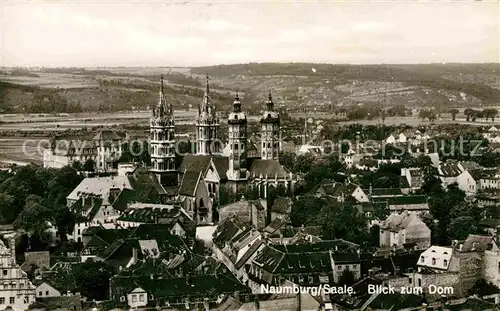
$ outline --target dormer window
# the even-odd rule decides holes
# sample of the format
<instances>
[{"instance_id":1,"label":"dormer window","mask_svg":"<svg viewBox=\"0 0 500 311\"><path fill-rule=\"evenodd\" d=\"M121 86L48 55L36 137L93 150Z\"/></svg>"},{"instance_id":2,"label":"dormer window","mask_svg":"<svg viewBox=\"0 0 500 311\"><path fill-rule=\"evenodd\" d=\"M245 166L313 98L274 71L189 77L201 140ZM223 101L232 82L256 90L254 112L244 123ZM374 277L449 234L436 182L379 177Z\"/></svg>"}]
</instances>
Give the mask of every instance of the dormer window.
<instances>
[{"instance_id":1,"label":"dormer window","mask_svg":"<svg viewBox=\"0 0 500 311\"><path fill-rule=\"evenodd\" d=\"M443 264L446 268L448 264L448 261L445 259L443 260Z\"/></svg>"}]
</instances>

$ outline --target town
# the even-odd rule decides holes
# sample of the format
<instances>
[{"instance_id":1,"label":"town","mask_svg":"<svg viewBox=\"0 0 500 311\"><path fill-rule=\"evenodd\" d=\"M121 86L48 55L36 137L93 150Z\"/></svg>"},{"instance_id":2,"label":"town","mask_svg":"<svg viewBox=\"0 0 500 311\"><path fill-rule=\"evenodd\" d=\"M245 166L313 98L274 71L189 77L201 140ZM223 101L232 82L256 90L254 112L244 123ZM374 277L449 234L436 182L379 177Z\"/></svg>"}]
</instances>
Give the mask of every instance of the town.
<instances>
[{"instance_id":1,"label":"town","mask_svg":"<svg viewBox=\"0 0 500 311\"><path fill-rule=\"evenodd\" d=\"M209 77L205 79L205 90L200 102L193 137L188 133L178 133L171 102L166 100L163 75L160 79L156 104L152 105L147 137L138 138L112 128L87 129L82 136L55 136L43 153L43 165L12 166L2 172L1 185L4 289L0 304L16 310L37 309L138 309L155 308L217 310L269 309L320 310L387 310L387 304L396 309L420 310L475 305L491 309L499 302L500 270L499 228L500 154L495 148L500 132L495 126L471 126L453 125L421 127L397 126L342 126L324 121L309 124L310 130L298 124L304 144L295 146L293 139L284 139L282 127L297 123L275 106L272 93L263 101L260 119L254 124L246 118L245 100L235 93L231 112L222 120L211 97ZM294 286L308 289L295 292L278 289ZM222 135L222 123L226 123L227 134Z\"/></svg>"},{"instance_id":2,"label":"town","mask_svg":"<svg viewBox=\"0 0 500 311\"><path fill-rule=\"evenodd\" d=\"M500 310L500 76L498 34L500 30L498 2L384 1L21 1L0 0L0 311L103 311L136 310L269 311L425 311Z\"/></svg>"}]
</instances>

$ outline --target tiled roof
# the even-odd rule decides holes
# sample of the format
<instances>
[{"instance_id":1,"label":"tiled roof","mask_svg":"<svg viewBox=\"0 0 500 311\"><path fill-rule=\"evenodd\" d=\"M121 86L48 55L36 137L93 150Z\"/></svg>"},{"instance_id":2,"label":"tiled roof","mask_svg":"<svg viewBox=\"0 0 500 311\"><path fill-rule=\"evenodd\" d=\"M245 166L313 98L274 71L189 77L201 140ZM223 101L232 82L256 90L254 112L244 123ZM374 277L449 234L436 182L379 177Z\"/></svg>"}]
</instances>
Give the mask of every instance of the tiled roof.
<instances>
[{"instance_id":1,"label":"tiled roof","mask_svg":"<svg viewBox=\"0 0 500 311\"><path fill-rule=\"evenodd\" d=\"M136 194L135 190L125 188L120 191L120 192L116 198L111 205L115 209L119 211L123 211L127 209L129 203L132 203L137 201Z\"/></svg>"},{"instance_id":2,"label":"tiled roof","mask_svg":"<svg viewBox=\"0 0 500 311\"><path fill-rule=\"evenodd\" d=\"M388 217L380 226L381 229L389 230L393 232L398 232L403 229L407 228L408 225L415 219L420 220L421 223L425 225L414 213L402 213L400 214L394 213L388 216Z\"/></svg>"},{"instance_id":3,"label":"tiled roof","mask_svg":"<svg viewBox=\"0 0 500 311\"><path fill-rule=\"evenodd\" d=\"M194 197L196 193L197 188L202 176L201 177L201 172L191 171L186 171L183 175L180 188L179 189L179 195Z\"/></svg>"},{"instance_id":4,"label":"tiled roof","mask_svg":"<svg viewBox=\"0 0 500 311\"><path fill-rule=\"evenodd\" d=\"M292 199L288 197L277 197L274 202L270 209L271 212L274 212L282 214L286 214L290 212L291 211Z\"/></svg>"},{"instance_id":5,"label":"tiled roof","mask_svg":"<svg viewBox=\"0 0 500 311\"><path fill-rule=\"evenodd\" d=\"M213 155L212 160L219 176L221 180L227 180L227 176L226 174L229 168L229 160L227 157L219 156L214 156Z\"/></svg>"},{"instance_id":6,"label":"tiled roof","mask_svg":"<svg viewBox=\"0 0 500 311\"><path fill-rule=\"evenodd\" d=\"M227 218L220 223L217 228L213 234L213 243L222 249L226 243L228 243L233 240L239 235L252 229L242 221L238 217L234 216L233 217Z\"/></svg>"},{"instance_id":7,"label":"tiled roof","mask_svg":"<svg viewBox=\"0 0 500 311\"><path fill-rule=\"evenodd\" d=\"M158 298L180 297L193 296L217 296L223 294L230 294L238 291L241 293L250 292L249 288L243 285L233 276L228 273L223 275L205 275L189 277L189 282L187 282L185 277L181 278L155 279L151 280L150 276L138 277L113 277L113 285L119 286L125 289L127 293L138 287L142 288L149 294L153 295Z\"/></svg>"},{"instance_id":8,"label":"tiled roof","mask_svg":"<svg viewBox=\"0 0 500 311\"><path fill-rule=\"evenodd\" d=\"M168 194L166 190L159 183L157 179L154 174L150 174L148 170L144 168L138 168L131 174L127 175L127 179L131 185L131 189L135 190L136 194L136 199L141 202L150 203L160 203L160 196Z\"/></svg>"},{"instance_id":9,"label":"tiled roof","mask_svg":"<svg viewBox=\"0 0 500 311\"><path fill-rule=\"evenodd\" d=\"M286 177L287 172L283 166L279 162L275 160L271 160L253 159L250 166L250 172L251 176L257 177L261 175L266 176L271 179L277 177L278 179L282 179Z\"/></svg>"},{"instance_id":10,"label":"tiled roof","mask_svg":"<svg viewBox=\"0 0 500 311\"><path fill-rule=\"evenodd\" d=\"M400 196L383 198L375 198L374 201L376 202L380 202L384 201L388 202L389 207L390 206L407 205L414 205L427 204L428 200L427 196L423 195L408 195L404 196Z\"/></svg>"},{"instance_id":11,"label":"tiled roof","mask_svg":"<svg viewBox=\"0 0 500 311\"><path fill-rule=\"evenodd\" d=\"M443 163L440 167L441 175L445 177L454 177L459 176L462 172L463 171L459 168L458 163L454 163L448 162L447 163Z\"/></svg>"},{"instance_id":12,"label":"tiled roof","mask_svg":"<svg viewBox=\"0 0 500 311\"><path fill-rule=\"evenodd\" d=\"M393 196L399 195L403 195L401 188L372 188L371 191L372 196L384 196L395 195ZM370 189L363 189L364 192L368 194L369 192L370 194Z\"/></svg>"},{"instance_id":13,"label":"tiled roof","mask_svg":"<svg viewBox=\"0 0 500 311\"><path fill-rule=\"evenodd\" d=\"M185 156L184 156L180 165L179 170L181 173L186 172L197 172L199 175L200 171L203 175L205 175L207 170L208 170L210 163L211 157L207 155L199 155L189 154Z\"/></svg>"},{"instance_id":14,"label":"tiled roof","mask_svg":"<svg viewBox=\"0 0 500 311\"><path fill-rule=\"evenodd\" d=\"M493 237L491 236L469 235L465 241L464 242L462 247L460 251L463 252L480 252L491 249L494 242Z\"/></svg>"},{"instance_id":15,"label":"tiled roof","mask_svg":"<svg viewBox=\"0 0 500 311\"><path fill-rule=\"evenodd\" d=\"M99 196L107 202L109 190L113 188L117 188L121 189L126 188L132 189L131 185L128 178L124 176L115 176L113 177L99 177L85 178L67 197L67 199L74 200L78 200L82 194L89 194Z\"/></svg>"},{"instance_id":16,"label":"tiled roof","mask_svg":"<svg viewBox=\"0 0 500 311\"><path fill-rule=\"evenodd\" d=\"M101 130L92 138L95 140L112 141L116 141L121 140L124 138L118 134L114 131L110 130Z\"/></svg>"}]
</instances>

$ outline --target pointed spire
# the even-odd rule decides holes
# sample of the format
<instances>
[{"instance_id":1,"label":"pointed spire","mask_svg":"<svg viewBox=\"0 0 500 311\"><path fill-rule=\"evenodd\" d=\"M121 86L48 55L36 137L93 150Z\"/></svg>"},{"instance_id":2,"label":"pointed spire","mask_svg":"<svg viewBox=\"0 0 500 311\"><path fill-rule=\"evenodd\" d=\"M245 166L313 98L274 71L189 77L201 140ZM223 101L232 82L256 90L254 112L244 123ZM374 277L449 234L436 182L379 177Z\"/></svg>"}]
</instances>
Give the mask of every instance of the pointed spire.
<instances>
[{"instance_id":1,"label":"pointed spire","mask_svg":"<svg viewBox=\"0 0 500 311\"><path fill-rule=\"evenodd\" d=\"M233 104L233 111L236 112L240 112L241 110L241 104L238 93L237 91L236 94Z\"/></svg>"},{"instance_id":2,"label":"pointed spire","mask_svg":"<svg viewBox=\"0 0 500 311\"><path fill-rule=\"evenodd\" d=\"M267 104L267 110L269 111L273 111L273 108L274 104L272 99L272 95L270 91L269 94Z\"/></svg>"},{"instance_id":3,"label":"pointed spire","mask_svg":"<svg viewBox=\"0 0 500 311\"><path fill-rule=\"evenodd\" d=\"M160 93L163 94L163 85L164 87L163 82L163 74L161 74L160 80L161 84L160 89Z\"/></svg>"},{"instance_id":4,"label":"pointed spire","mask_svg":"<svg viewBox=\"0 0 500 311\"><path fill-rule=\"evenodd\" d=\"M207 73L206 78L206 93L208 96L209 92L209 77Z\"/></svg>"}]
</instances>

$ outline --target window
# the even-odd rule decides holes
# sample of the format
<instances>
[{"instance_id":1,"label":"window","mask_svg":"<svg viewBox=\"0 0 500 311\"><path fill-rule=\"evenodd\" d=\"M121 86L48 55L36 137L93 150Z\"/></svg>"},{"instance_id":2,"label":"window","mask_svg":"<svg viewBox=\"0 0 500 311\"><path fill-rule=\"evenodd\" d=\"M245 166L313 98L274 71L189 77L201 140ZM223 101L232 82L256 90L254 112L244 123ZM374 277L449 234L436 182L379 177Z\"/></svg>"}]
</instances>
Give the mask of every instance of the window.
<instances>
[{"instance_id":1,"label":"window","mask_svg":"<svg viewBox=\"0 0 500 311\"><path fill-rule=\"evenodd\" d=\"M125 302L126 299L125 296L121 296L120 298L120 302Z\"/></svg>"},{"instance_id":2,"label":"window","mask_svg":"<svg viewBox=\"0 0 500 311\"><path fill-rule=\"evenodd\" d=\"M308 277L308 282L311 283L313 283L313 277L311 276Z\"/></svg>"},{"instance_id":3,"label":"window","mask_svg":"<svg viewBox=\"0 0 500 311\"><path fill-rule=\"evenodd\" d=\"M137 302L137 295L132 295L132 301L133 303Z\"/></svg>"},{"instance_id":4,"label":"window","mask_svg":"<svg viewBox=\"0 0 500 311\"><path fill-rule=\"evenodd\" d=\"M436 258L432 258L432 265L435 265L436 263Z\"/></svg>"},{"instance_id":5,"label":"window","mask_svg":"<svg viewBox=\"0 0 500 311\"><path fill-rule=\"evenodd\" d=\"M5 303L5 298L4 297L0 297L0 305L6 304Z\"/></svg>"},{"instance_id":6,"label":"window","mask_svg":"<svg viewBox=\"0 0 500 311\"><path fill-rule=\"evenodd\" d=\"M29 304L30 302L29 296L26 295L24 298L24 302L25 304Z\"/></svg>"},{"instance_id":7,"label":"window","mask_svg":"<svg viewBox=\"0 0 500 311\"><path fill-rule=\"evenodd\" d=\"M11 304L15 304L15 297L10 297L9 302Z\"/></svg>"},{"instance_id":8,"label":"window","mask_svg":"<svg viewBox=\"0 0 500 311\"><path fill-rule=\"evenodd\" d=\"M409 284L412 284L412 278L410 276L409 280Z\"/></svg>"},{"instance_id":9,"label":"window","mask_svg":"<svg viewBox=\"0 0 500 311\"><path fill-rule=\"evenodd\" d=\"M149 299L152 300L154 300L154 295L150 295Z\"/></svg>"},{"instance_id":10,"label":"window","mask_svg":"<svg viewBox=\"0 0 500 311\"><path fill-rule=\"evenodd\" d=\"M42 296L43 292L42 294L42 291L39 291L39 296Z\"/></svg>"},{"instance_id":11,"label":"window","mask_svg":"<svg viewBox=\"0 0 500 311\"><path fill-rule=\"evenodd\" d=\"M423 263L425 259L424 260L424 256L421 256L421 261L420 259L421 263Z\"/></svg>"},{"instance_id":12,"label":"window","mask_svg":"<svg viewBox=\"0 0 500 311\"><path fill-rule=\"evenodd\" d=\"M8 273L8 271L7 270L3 270L3 274L5 277Z\"/></svg>"},{"instance_id":13,"label":"window","mask_svg":"<svg viewBox=\"0 0 500 311\"><path fill-rule=\"evenodd\" d=\"M446 267L448 264L448 262L445 258L443 261L443 265Z\"/></svg>"},{"instance_id":14,"label":"window","mask_svg":"<svg viewBox=\"0 0 500 311\"><path fill-rule=\"evenodd\" d=\"M340 264L338 267L337 265L337 270L342 270L342 266Z\"/></svg>"},{"instance_id":15,"label":"window","mask_svg":"<svg viewBox=\"0 0 500 311\"><path fill-rule=\"evenodd\" d=\"M422 285L422 280L420 279L418 279L418 287L421 287Z\"/></svg>"},{"instance_id":16,"label":"window","mask_svg":"<svg viewBox=\"0 0 500 311\"><path fill-rule=\"evenodd\" d=\"M139 300L140 302L144 302L144 294L140 294L139 296Z\"/></svg>"},{"instance_id":17,"label":"window","mask_svg":"<svg viewBox=\"0 0 500 311\"><path fill-rule=\"evenodd\" d=\"M49 291L46 291L45 294L47 297L49 295Z\"/></svg>"}]
</instances>

